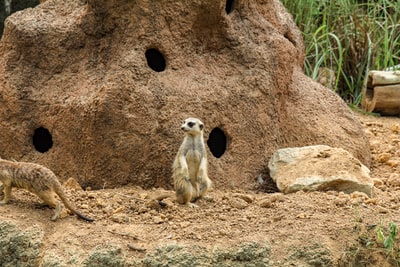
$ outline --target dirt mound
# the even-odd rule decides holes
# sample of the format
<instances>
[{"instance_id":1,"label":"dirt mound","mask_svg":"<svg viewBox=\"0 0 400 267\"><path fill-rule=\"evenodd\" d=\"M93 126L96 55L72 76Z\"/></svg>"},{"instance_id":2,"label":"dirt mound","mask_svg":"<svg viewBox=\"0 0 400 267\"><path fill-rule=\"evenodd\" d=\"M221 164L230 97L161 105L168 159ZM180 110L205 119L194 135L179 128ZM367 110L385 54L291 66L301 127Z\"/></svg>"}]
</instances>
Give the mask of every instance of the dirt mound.
<instances>
[{"instance_id":1,"label":"dirt mound","mask_svg":"<svg viewBox=\"0 0 400 267\"><path fill-rule=\"evenodd\" d=\"M150 199L164 190L160 189L146 190L136 186L90 191L84 191L69 182L65 185L66 192L74 205L83 213L96 219L93 224L79 220L76 216L64 214L63 218L55 222L50 221L53 211L38 205L39 198L23 190L14 190L14 196L9 205L0 206L0 217L3 233L0 237L0 253L10 266L14 266L16 257L20 259L19 266L32 266L31 262L39 262L60 266L107 266L114 262L126 266L188 266L178 264L190 262L199 266L216 266L247 266L255 263L273 266L387 266L390 256L377 238L377 230L380 226L387 237L390 221L399 225L400 193L400 183L394 184L400 161L398 134L400 127L400 120L396 118L378 118L359 115L370 140L373 158L371 173L376 182L373 195L370 199L363 194L356 193L349 195L332 191L325 193L317 192L307 193L301 192L285 195L280 193L266 194L262 192L239 190L212 190L209 194L210 199L198 201L199 209L178 205L169 198L163 200L167 205L163 207ZM384 153L386 161L381 161ZM14 249L12 244L19 244Z\"/></svg>"},{"instance_id":2,"label":"dirt mound","mask_svg":"<svg viewBox=\"0 0 400 267\"><path fill-rule=\"evenodd\" d=\"M171 165L182 138L179 126L187 116L199 117L205 124L205 136L209 148L210 176L216 188L253 188L258 177L266 178L268 160L274 151L281 147L323 144L342 147L350 151L368 166L370 157L368 143L357 120L343 102L332 92L309 79L302 72L304 54L301 34L279 1L149 1L72 1L50 0L33 9L15 13L7 18L5 30L0 46L0 128L0 143L1 157L21 161L32 161L49 167L64 181L72 176L85 188L95 189L117 187L128 183L148 188L153 186L171 188Z\"/></svg>"}]
</instances>

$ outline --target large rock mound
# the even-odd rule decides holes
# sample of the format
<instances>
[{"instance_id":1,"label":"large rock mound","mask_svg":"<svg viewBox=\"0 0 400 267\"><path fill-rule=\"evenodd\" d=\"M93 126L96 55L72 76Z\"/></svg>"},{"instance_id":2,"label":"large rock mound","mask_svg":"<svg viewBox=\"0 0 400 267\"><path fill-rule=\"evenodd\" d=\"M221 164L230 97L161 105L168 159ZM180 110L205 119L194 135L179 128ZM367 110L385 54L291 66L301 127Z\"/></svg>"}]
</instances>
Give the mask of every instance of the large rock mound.
<instances>
[{"instance_id":1,"label":"large rock mound","mask_svg":"<svg viewBox=\"0 0 400 267\"><path fill-rule=\"evenodd\" d=\"M84 187L111 187L132 183L146 187L171 185L171 164L182 139L182 133L179 128L182 120L189 116L198 117L206 124L205 135L209 148L209 175L217 187L227 186L251 188L260 174L265 174L268 161L274 151L281 147L325 144L343 148L351 152L365 164L369 164L369 146L358 122L342 100L332 92L306 77L302 72L304 55L301 34L279 1L178 1L170 0L110 1L102 0L80 1L49 0L35 8L15 13L5 21L5 30L0 45L0 157L42 163L53 170L64 180L73 175Z\"/></svg>"}]
</instances>

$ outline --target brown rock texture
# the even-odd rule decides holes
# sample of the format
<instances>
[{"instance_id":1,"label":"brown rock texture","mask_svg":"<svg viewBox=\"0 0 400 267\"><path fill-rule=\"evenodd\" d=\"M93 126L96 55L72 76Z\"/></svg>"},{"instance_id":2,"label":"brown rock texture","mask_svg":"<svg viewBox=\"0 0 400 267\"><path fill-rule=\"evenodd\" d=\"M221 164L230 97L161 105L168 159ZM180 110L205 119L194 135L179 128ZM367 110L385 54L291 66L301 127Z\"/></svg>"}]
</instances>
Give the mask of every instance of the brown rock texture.
<instances>
[{"instance_id":1,"label":"brown rock texture","mask_svg":"<svg viewBox=\"0 0 400 267\"><path fill-rule=\"evenodd\" d=\"M302 71L304 52L301 34L279 1L200 1L149 0L131 1L109 1L49 0L35 8L16 13L7 18L0 48L0 157L23 161L31 161L50 167L63 181L72 176L84 187L100 188L115 187L130 183L144 187L171 187L171 164L184 135L178 127L186 117L197 117L205 123L205 137L209 146L209 175L216 187L233 187L252 188L260 174L266 174L268 161L277 148L321 144L330 145L348 150L368 166L370 158L369 145L359 123L343 101L331 91L307 78Z\"/></svg>"}]
</instances>

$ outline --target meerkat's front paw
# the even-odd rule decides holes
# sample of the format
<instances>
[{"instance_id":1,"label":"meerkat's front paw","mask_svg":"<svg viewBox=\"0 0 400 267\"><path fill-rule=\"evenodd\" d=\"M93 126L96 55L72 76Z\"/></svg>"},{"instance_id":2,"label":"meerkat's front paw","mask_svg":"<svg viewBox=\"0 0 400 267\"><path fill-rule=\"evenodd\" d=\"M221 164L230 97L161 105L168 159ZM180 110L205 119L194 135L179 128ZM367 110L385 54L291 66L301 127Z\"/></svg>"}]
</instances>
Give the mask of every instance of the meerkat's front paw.
<instances>
[{"instance_id":1,"label":"meerkat's front paw","mask_svg":"<svg viewBox=\"0 0 400 267\"><path fill-rule=\"evenodd\" d=\"M7 201L3 200L1 202L0 200L0 205L3 205L7 204Z\"/></svg>"},{"instance_id":2,"label":"meerkat's front paw","mask_svg":"<svg viewBox=\"0 0 400 267\"><path fill-rule=\"evenodd\" d=\"M208 202L212 202L214 199L210 196L206 195L208 196L202 196L202 199Z\"/></svg>"},{"instance_id":3,"label":"meerkat's front paw","mask_svg":"<svg viewBox=\"0 0 400 267\"><path fill-rule=\"evenodd\" d=\"M199 206L193 203L189 202L187 204L188 207L193 208L198 208Z\"/></svg>"}]
</instances>

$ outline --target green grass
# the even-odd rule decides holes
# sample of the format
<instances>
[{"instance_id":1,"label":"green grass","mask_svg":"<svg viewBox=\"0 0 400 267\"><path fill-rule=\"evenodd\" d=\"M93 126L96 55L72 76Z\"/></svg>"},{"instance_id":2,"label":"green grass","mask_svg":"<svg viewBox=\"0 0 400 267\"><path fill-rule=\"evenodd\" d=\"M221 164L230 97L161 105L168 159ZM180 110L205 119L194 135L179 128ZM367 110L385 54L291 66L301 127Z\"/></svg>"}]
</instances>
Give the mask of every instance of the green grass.
<instances>
[{"instance_id":1,"label":"green grass","mask_svg":"<svg viewBox=\"0 0 400 267\"><path fill-rule=\"evenodd\" d=\"M352 230L358 235L357 239L352 242L345 244L343 253L336 266L342 267L375 266L393 266L400 267L400 245L398 237L397 226L395 222L389 222L388 224L381 222L378 224L365 224L357 215L356 217L355 224Z\"/></svg>"},{"instance_id":2,"label":"green grass","mask_svg":"<svg viewBox=\"0 0 400 267\"><path fill-rule=\"evenodd\" d=\"M282 0L282 2L293 16L296 23L302 32L304 37L306 59L304 65L305 73L314 79L318 77L318 69L324 67L335 71L336 79L333 90L339 94L348 104L359 105L361 100L361 92L365 78L369 70L380 70L400 64L400 1L378 0L379 1L365 0Z\"/></svg>"}]
</instances>

